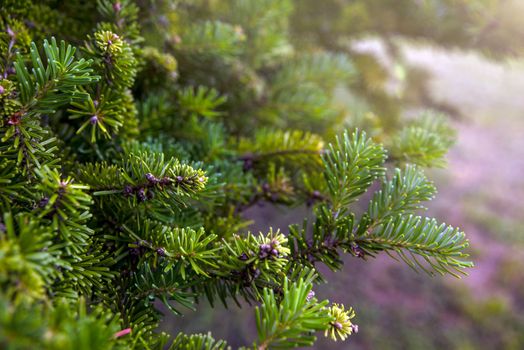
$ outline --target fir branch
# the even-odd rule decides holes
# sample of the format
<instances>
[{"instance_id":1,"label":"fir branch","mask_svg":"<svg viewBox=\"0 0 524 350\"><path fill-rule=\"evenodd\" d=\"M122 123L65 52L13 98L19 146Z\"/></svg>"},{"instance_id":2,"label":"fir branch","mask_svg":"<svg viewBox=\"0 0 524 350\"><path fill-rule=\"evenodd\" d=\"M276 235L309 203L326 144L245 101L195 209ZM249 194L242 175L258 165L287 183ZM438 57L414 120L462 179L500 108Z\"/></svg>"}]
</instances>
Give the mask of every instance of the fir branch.
<instances>
[{"instance_id":1,"label":"fir branch","mask_svg":"<svg viewBox=\"0 0 524 350\"><path fill-rule=\"evenodd\" d=\"M256 318L257 330L259 338L254 347L259 350L286 348L290 348L302 346L309 346L313 344L316 337L310 333L320 330L324 330L328 328L331 317L325 308L327 301L317 303L316 299L309 297L311 290L311 285L301 280L297 282L291 283L285 278L283 285L283 299L278 300L272 290L265 289L263 295L263 301L261 307L256 308Z\"/></svg>"},{"instance_id":2,"label":"fir branch","mask_svg":"<svg viewBox=\"0 0 524 350\"><path fill-rule=\"evenodd\" d=\"M17 165L21 167L21 171L22 175L32 177L34 176L34 169L44 166L54 167L60 160L56 153L58 149L56 143L57 139L53 136L48 129L42 127L39 116L25 116L19 111L10 116L7 128L0 130L0 135L4 136L0 140L4 144L0 146L2 153L1 158L15 160Z\"/></svg>"},{"instance_id":3,"label":"fir branch","mask_svg":"<svg viewBox=\"0 0 524 350\"><path fill-rule=\"evenodd\" d=\"M32 42L30 53L32 65L31 75L24 61L24 57L19 54L15 65L22 106L21 114L30 113L52 113L58 108L69 103L73 100L82 100L87 96L76 90L77 86L89 84L99 79L97 75L92 75L91 60L77 59L74 56L76 49L62 41L58 47L55 38L51 38L51 44L45 39L43 46L46 62L45 66L36 45Z\"/></svg>"},{"instance_id":4,"label":"fir branch","mask_svg":"<svg viewBox=\"0 0 524 350\"><path fill-rule=\"evenodd\" d=\"M211 333L205 334L199 334L187 335L183 333L179 333L172 343L167 349L170 350L182 349L195 350L231 350L231 347L227 345L226 341L220 340L215 340L211 335Z\"/></svg>"},{"instance_id":5,"label":"fir branch","mask_svg":"<svg viewBox=\"0 0 524 350\"><path fill-rule=\"evenodd\" d=\"M115 166L104 163L88 164L79 171L80 178L90 185L93 196L117 195L130 200L132 205L149 200L161 201L165 200L183 204L182 198L194 195L203 189L208 179L202 170L195 170L173 158L165 160L163 153L142 152L137 154L130 153L123 158L120 166Z\"/></svg>"},{"instance_id":6,"label":"fir branch","mask_svg":"<svg viewBox=\"0 0 524 350\"><path fill-rule=\"evenodd\" d=\"M336 54L325 52L314 53L299 55L278 71L272 81L272 89L273 93L289 89L293 89L300 85L309 84L329 90L333 89L339 82L348 80L354 72L355 69L347 55L340 53Z\"/></svg>"},{"instance_id":7,"label":"fir branch","mask_svg":"<svg viewBox=\"0 0 524 350\"><path fill-rule=\"evenodd\" d=\"M324 173L334 213L344 208L357 199L357 197L364 193L374 180L384 175L385 171L383 164L386 158L386 153L382 146L374 143L366 136L365 132L356 131L351 136L346 132L341 139L337 137L335 144L328 145L328 151L324 153L322 157L325 169Z\"/></svg>"},{"instance_id":8,"label":"fir branch","mask_svg":"<svg viewBox=\"0 0 524 350\"><path fill-rule=\"evenodd\" d=\"M443 115L427 112L418 119L408 125L395 135L391 143L391 159L401 163L411 163L426 167L443 167L446 165L445 156L449 149L455 143L455 132L451 129Z\"/></svg>"},{"instance_id":9,"label":"fir branch","mask_svg":"<svg viewBox=\"0 0 524 350\"><path fill-rule=\"evenodd\" d=\"M136 233L125 225L124 230L128 234L131 241L136 243L129 244L131 248L148 248L155 257L159 257L165 261L165 271L170 270L176 266L178 271L184 281L190 269L192 274L209 276L208 271L219 268L216 262L220 248L216 247L211 247L218 236L211 234L205 234L203 227L196 231L190 228L171 228L162 224L149 221L146 221L139 226L140 233ZM148 253L143 258L148 258Z\"/></svg>"},{"instance_id":10,"label":"fir branch","mask_svg":"<svg viewBox=\"0 0 524 350\"><path fill-rule=\"evenodd\" d=\"M137 63L136 58L130 45L119 35L108 30L98 30L94 35L86 44L85 49L86 53L90 56L98 68L103 74L105 84L120 89L128 88L132 86L137 72Z\"/></svg>"},{"instance_id":11,"label":"fir branch","mask_svg":"<svg viewBox=\"0 0 524 350\"><path fill-rule=\"evenodd\" d=\"M225 57L238 55L240 43L244 40L244 35L240 29L229 24L218 21L206 21L206 22L194 24L186 28L181 37L180 43L174 48L183 54L200 55L215 55Z\"/></svg>"},{"instance_id":12,"label":"fir branch","mask_svg":"<svg viewBox=\"0 0 524 350\"><path fill-rule=\"evenodd\" d=\"M458 273L465 274L464 269L473 267L472 262L465 260L468 256L463 250L468 247L469 243L465 238L465 234L460 230L444 224L440 224L434 219L411 216L399 215L389 219L371 232L355 236L354 242L367 253L386 250L394 253L411 267L415 269L419 268L428 273L433 274L427 267L425 263L436 272L441 274L448 273L459 278ZM422 262L415 256L421 257Z\"/></svg>"},{"instance_id":13,"label":"fir branch","mask_svg":"<svg viewBox=\"0 0 524 350\"><path fill-rule=\"evenodd\" d=\"M119 330L118 318L100 306L91 306L88 313L87 301L82 298L78 304L72 307L62 300L57 300L56 305L30 304L25 302L17 304L10 304L6 297L0 296L0 314L4 317L0 318L0 346L5 347L28 348L34 348L36 344L41 347L51 349L70 348L111 349L117 345L117 341L114 336Z\"/></svg>"},{"instance_id":14,"label":"fir branch","mask_svg":"<svg viewBox=\"0 0 524 350\"><path fill-rule=\"evenodd\" d=\"M226 102L226 96L220 96L217 90L201 86L197 88L192 88L192 87L181 90L177 92L177 98L181 111L188 116L199 116L211 119L224 114L216 109Z\"/></svg>"},{"instance_id":15,"label":"fir branch","mask_svg":"<svg viewBox=\"0 0 524 350\"><path fill-rule=\"evenodd\" d=\"M91 217L89 210L92 203L91 196L86 193L89 187L81 184L75 184L71 177L63 178L56 169L51 169L45 166L35 171L41 182L37 185L38 194L36 197L38 204L38 208L37 212L39 217L49 220L50 225L63 241L69 243L65 250L69 252L71 250L78 252L83 250L94 231L85 225Z\"/></svg>"},{"instance_id":16,"label":"fir branch","mask_svg":"<svg viewBox=\"0 0 524 350\"><path fill-rule=\"evenodd\" d=\"M26 213L13 216L12 212L5 212L1 218L4 223L0 223L0 273L3 277L0 283L3 289L10 287L14 289L10 292L12 299L43 300L45 296L50 283L59 276L59 272L54 268L59 264L59 252L51 247L53 236L49 229Z\"/></svg>"},{"instance_id":17,"label":"fir branch","mask_svg":"<svg viewBox=\"0 0 524 350\"><path fill-rule=\"evenodd\" d=\"M390 217L407 212L412 212L416 210L425 208L419 203L433 199L436 192L436 189L431 181L426 178L422 171L413 166L406 166L403 171L397 168L393 177L391 180L383 182L381 189L374 193L373 197L370 201L367 213L374 226Z\"/></svg>"},{"instance_id":18,"label":"fir branch","mask_svg":"<svg viewBox=\"0 0 524 350\"><path fill-rule=\"evenodd\" d=\"M241 139L238 145L238 152L242 155L238 158L244 162L244 168L249 169L254 168L260 170L268 167L268 164L274 164L277 166L289 166L292 164L296 166L318 168L320 164L320 155L323 149L323 141L319 136L311 133L297 130L289 131L263 129L255 133L254 139Z\"/></svg>"},{"instance_id":19,"label":"fir branch","mask_svg":"<svg viewBox=\"0 0 524 350\"><path fill-rule=\"evenodd\" d=\"M27 182L20 179L19 175L19 171L16 166L16 162L11 160L3 160L0 164L0 208L5 210L12 205L13 199L27 202L29 199L29 195L23 192L27 185Z\"/></svg>"},{"instance_id":20,"label":"fir branch","mask_svg":"<svg viewBox=\"0 0 524 350\"><path fill-rule=\"evenodd\" d=\"M193 304L192 300L194 296L192 293L188 293L187 290L194 282L189 282L185 278L181 278L180 270L167 266L158 267L153 269L149 263L143 263L139 270L135 272L133 277L135 290L129 293L132 298L150 303L154 302L155 298L159 298L167 308L177 315L181 314L179 310L170 303L171 300L189 309L193 309Z\"/></svg>"}]
</instances>

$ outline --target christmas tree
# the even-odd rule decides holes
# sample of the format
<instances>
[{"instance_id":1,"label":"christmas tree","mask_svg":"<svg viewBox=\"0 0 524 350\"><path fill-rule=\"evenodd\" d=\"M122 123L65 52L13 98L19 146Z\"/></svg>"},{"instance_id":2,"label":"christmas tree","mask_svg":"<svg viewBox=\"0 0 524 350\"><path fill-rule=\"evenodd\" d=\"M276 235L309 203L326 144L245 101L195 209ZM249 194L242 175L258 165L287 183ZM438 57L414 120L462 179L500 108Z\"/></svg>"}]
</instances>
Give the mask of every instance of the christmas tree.
<instances>
[{"instance_id":1,"label":"christmas tree","mask_svg":"<svg viewBox=\"0 0 524 350\"><path fill-rule=\"evenodd\" d=\"M437 189L424 173L424 168L445 166L445 155L455 136L444 116L429 111L405 122L394 113L381 117L380 100L393 104L382 87L371 95L365 67L342 43L349 29L336 27L330 40L322 40L326 27L308 19L316 2L283 0L210 0L176 1L144 0L54 1L4 0L0 12L0 346L9 349L227 349L227 343L208 334L168 335L157 330L162 315L159 305L177 315L197 306L202 299L233 306L246 302L253 305L258 337L245 348L272 349L311 346L319 335L343 341L358 331L353 308L315 297L314 285L325 281L317 268L323 265L335 271L341 268L343 253L365 260L383 252L421 272L459 276L472 266L465 251L468 245L463 231L419 214L425 203L434 197ZM251 233L243 211L261 201L280 206L308 206L312 216L290 227L274 227L268 222L266 232ZM339 90L351 91L374 112L362 115L338 97ZM368 2L349 3L341 14L367 14L375 8ZM429 39L447 41L447 32L433 32ZM438 9L425 7L420 25ZM435 5L455 9L448 1L434 1ZM464 21L459 10L449 21ZM475 6L461 0L459 9ZM469 40L465 34L455 40Z\"/></svg>"}]
</instances>

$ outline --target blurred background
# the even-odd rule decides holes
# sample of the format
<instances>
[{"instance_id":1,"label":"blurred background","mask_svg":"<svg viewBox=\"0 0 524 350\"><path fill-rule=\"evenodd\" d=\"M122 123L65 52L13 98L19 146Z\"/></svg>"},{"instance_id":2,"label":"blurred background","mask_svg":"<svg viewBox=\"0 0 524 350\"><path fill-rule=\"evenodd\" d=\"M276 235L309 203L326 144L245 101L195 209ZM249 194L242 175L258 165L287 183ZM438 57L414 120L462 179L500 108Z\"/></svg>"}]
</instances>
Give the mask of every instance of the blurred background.
<instances>
[{"instance_id":1,"label":"blurred background","mask_svg":"<svg viewBox=\"0 0 524 350\"><path fill-rule=\"evenodd\" d=\"M457 132L457 142L449 154L447 168L428 171L440 192L430 205L428 215L465 230L471 242L470 253L476 266L466 278L430 277L418 273L384 255L368 261L347 257L344 269L336 274L325 271L326 284L315 289L318 297L353 306L357 312L356 322L360 327L360 332L345 343L334 343L319 337L318 349L524 349L524 152L524 4L524 0L361 0L302 0L296 2L289 22L295 47L320 47L331 50L343 49L350 53L357 72L351 92L343 89L336 95L340 103L351 105L352 114L346 116L348 125L361 125L378 135L393 127L398 121L424 109L434 109L448 113ZM184 317L171 318L163 324L166 331L204 332L210 328L216 338L225 338L234 346L247 344L254 339L254 311L252 306L211 309L204 301L198 313L186 312ZM269 224L285 229L288 224L300 222L307 213L307 208L286 209L268 204L246 210L245 216L256 221L249 229L266 231Z\"/></svg>"}]
</instances>

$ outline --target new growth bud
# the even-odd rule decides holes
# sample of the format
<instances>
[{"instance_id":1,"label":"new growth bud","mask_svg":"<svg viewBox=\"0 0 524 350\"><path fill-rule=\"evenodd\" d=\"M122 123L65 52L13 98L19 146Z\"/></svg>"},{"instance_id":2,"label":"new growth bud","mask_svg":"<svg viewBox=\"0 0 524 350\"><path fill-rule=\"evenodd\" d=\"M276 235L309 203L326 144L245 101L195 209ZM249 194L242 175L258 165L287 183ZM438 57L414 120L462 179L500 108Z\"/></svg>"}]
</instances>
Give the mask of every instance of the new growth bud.
<instances>
[{"instance_id":1,"label":"new growth bud","mask_svg":"<svg viewBox=\"0 0 524 350\"><path fill-rule=\"evenodd\" d=\"M147 200L146 192L145 189L141 188L140 188L137 193L137 196L140 201L143 202Z\"/></svg>"},{"instance_id":2,"label":"new growth bud","mask_svg":"<svg viewBox=\"0 0 524 350\"><path fill-rule=\"evenodd\" d=\"M265 243L260 245L259 248L259 257L260 259L273 258L278 258L280 253L279 252L277 248L279 244L277 240L272 240L269 244Z\"/></svg>"},{"instance_id":3,"label":"new growth bud","mask_svg":"<svg viewBox=\"0 0 524 350\"><path fill-rule=\"evenodd\" d=\"M146 179L152 184L155 184L159 182L159 181L155 176L150 173L146 173L148 174L145 174Z\"/></svg>"}]
</instances>

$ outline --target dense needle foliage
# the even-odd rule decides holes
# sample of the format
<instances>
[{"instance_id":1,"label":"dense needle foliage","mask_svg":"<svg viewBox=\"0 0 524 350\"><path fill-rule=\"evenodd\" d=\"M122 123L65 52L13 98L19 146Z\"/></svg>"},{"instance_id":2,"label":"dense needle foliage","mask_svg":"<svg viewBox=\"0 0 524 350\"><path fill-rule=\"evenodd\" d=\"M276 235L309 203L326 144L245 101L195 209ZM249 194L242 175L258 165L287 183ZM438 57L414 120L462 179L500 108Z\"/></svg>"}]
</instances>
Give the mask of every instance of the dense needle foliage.
<instances>
[{"instance_id":1,"label":"dense needle foliage","mask_svg":"<svg viewBox=\"0 0 524 350\"><path fill-rule=\"evenodd\" d=\"M162 317L159 307L179 315L206 299L235 307L244 301L256 306L253 320L259 336L245 348L272 349L313 345L318 333L342 341L358 331L353 308L314 297L313 286L324 281L317 268L321 263L334 271L341 268L343 254L365 259L384 252L427 274L461 274L472 265L464 251L468 244L463 231L419 214L425 202L435 197L436 189L422 168L445 165L444 155L453 142L453 134L444 117L429 111L404 124L392 114L382 119L371 113L362 118L346 103L341 103L338 91L351 92L370 105L377 105L377 94L371 95L350 50L323 40L323 46L312 43L322 33L301 25L305 5L286 0L150 1L143 0L55 1L3 0L0 15L0 347L8 349L226 349L227 342L213 339L210 334L169 336L156 330ZM313 218L296 225L249 233L243 211L260 202L289 206L308 205ZM292 18L311 42L288 30Z\"/></svg>"}]
</instances>

